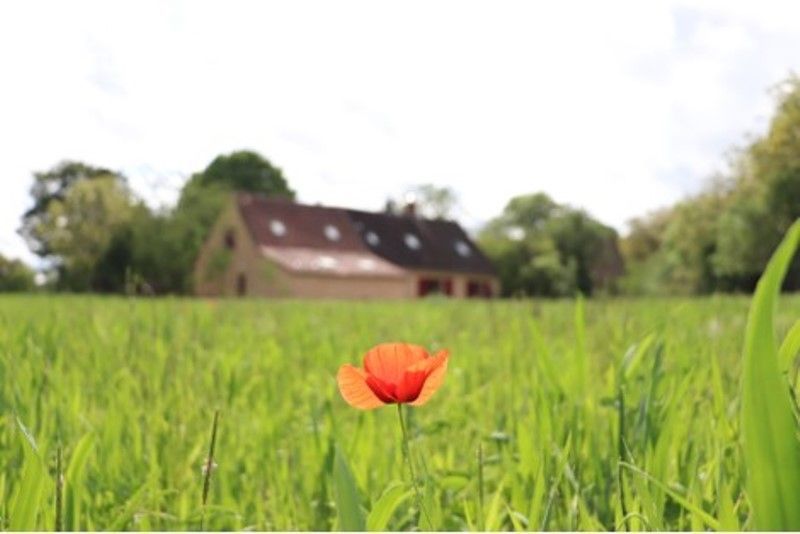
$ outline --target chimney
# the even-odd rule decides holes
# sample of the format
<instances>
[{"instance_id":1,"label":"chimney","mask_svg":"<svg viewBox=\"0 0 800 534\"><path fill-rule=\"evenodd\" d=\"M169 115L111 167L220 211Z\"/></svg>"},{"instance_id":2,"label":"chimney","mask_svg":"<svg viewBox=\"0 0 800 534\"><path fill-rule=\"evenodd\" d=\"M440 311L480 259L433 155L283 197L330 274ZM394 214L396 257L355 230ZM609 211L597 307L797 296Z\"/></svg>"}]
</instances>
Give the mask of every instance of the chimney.
<instances>
[{"instance_id":1,"label":"chimney","mask_svg":"<svg viewBox=\"0 0 800 534\"><path fill-rule=\"evenodd\" d=\"M405 203L403 209L403 215L410 217L416 217L417 204L416 201L416 195L412 192L410 192L405 195Z\"/></svg>"}]
</instances>

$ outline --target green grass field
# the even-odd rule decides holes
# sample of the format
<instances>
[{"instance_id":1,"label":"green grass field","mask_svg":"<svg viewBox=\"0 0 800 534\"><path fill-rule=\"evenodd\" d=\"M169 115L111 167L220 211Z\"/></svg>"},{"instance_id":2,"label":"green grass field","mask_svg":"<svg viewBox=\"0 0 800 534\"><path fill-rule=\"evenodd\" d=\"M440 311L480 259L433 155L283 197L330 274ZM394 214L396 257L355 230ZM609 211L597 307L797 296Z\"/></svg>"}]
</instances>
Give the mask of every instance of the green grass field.
<instances>
[{"instance_id":1,"label":"green grass field","mask_svg":"<svg viewBox=\"0 0 800 534\"><path fill-rule=\"evenodd\" d=\"M61 521L65 529L186 530L205 529L335 529L354 524L377 529L735 529L752 527L752 498L748 497L740 414L744 340L750 297L651 300L533 301L366 303L164 300L85 297L0 297L0 520L3 528L55 528L57 451L62 446L64 481ZM341 363L360 363L362 354L376 343L400 340L452 351L446 383L427 405L410 411L411 449L421 468L425 514L420 514L404 468L396 409L391 405L368 413L352 409L340 398L334 377ZM204 463L215 409L221 413L207 508L201 508ZM800 315L800 298L783 296L774 322L781 338Z\"/></svg>"},{"instance_id":2,"label":"green grass field","mask_svg":"<svg viewBox=\"0 0 800 534\"><path fill-rule=\"evenodd\" d=\"M0 513L5 521L21 479L25 445L16 418L28 428L50 475L45 482L35 528L52 529L54 522L55 459L58 443L62 444L65 468L74 469L66 483L65 522L82 529L198 529L203 473L214 409L222 411L205 528L326 529L337 528L331 450L337 443L350 468L367 512L386 490L404 480L397 416L392 406L365 413L350 408L339 397L334 376L340 363L356 362L371 345L387 340L406 340L453 352L445 385L427 405L412 411L412 449L426 466L425 494L434 528L614 529L623 518L618 469L620 420L624 426L624 458L654 480L629 467L621 472L630 528L670 529L707 528L700 510L734 528L747 518L738 419L742 345L748 298L587 301L581 322L574 302L291 303L93 298L3 297L0 301L0 425ZM399 504L387 523L390 529L414 527L414 499L397 489ZM783 333L800 314L800 298L784 298L776 321ZM619 405L619 371L623 363L624 412ZM688 501L681 506L663 486ZM476 451L482 446L482 469Z\"/></svg>"}]
</instances>

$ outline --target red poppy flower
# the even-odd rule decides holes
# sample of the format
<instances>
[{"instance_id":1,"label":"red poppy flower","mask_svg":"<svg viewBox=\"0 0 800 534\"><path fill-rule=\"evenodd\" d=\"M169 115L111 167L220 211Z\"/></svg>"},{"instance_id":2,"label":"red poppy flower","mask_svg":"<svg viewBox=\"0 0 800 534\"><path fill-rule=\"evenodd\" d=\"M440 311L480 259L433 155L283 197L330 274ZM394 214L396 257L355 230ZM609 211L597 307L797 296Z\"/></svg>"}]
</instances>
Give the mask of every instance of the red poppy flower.
<instances>
[{"instance_id":1,"label":"red poppy flower","mask_svg":"<svg viewBox=\"0 0 800 534\"><path fill-rule=\"evenodd\" d=\"M341 395L348 404L359 409L373 409L387 404L406 403L416 406L424 404L443 383L447 366L448 350L442 350L433 356L429 356L426 350L419 346L402 343L384 343L376 346L367 352L363 361L363 370L346 363L339 370L337 379Z\"/></svg>"}]
</instances>

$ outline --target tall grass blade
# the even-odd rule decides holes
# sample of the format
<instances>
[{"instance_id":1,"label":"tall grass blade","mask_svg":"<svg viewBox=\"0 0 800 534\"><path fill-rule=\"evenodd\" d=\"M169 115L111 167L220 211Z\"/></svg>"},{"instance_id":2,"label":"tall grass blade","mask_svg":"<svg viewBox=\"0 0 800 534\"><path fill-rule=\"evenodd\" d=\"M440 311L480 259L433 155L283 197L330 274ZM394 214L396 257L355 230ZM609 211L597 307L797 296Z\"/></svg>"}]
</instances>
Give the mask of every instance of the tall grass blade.
<instances>
[{"instance_id":1,"label":"tall grass blade","mask_svg":"<svg viewBox=\"0 0 800 534\"><path fill-rule=\"evenodd\" d=\"M203 467L204 480L202 494L202 505L200 525L200 530L204 529L205 510L207 503L210 486L211 474L214 468L214 457L217 434L219 418L219 410L216 410L214 416L212 427L211 436L208 455Z\"/></svg>"},{"instance_id":2,"label":"tall grass blade","mask_svg":"<svg viewBox=\"0 0 800 534\"><path fill-rule=\"evenodd\" d=\"M771 259L759 282L751 304L745 335L741 413L744 444L744 460L747 471L746 489L752 507L753 525L757 530L800 530L800 507L796 504L800 492L800 446L796 434L797 430L787 385L781 376L773 317L781 284L800 241L800 220L791 228Z\"/></svg>"},{"instance_id":3,"label":"tall grass blade","mask_svg":"<svg viewBox=\"0 0 800 534\"><path fill-rule=\"evenodd\" d=\"M800 320L797 320L785 337L780 347L779 354L780 370L785 371L790 369L795 358L800 352Z\"/></svg>"},{"instance_id":4,"label":"tall grass blade","mask_svg":"<svg viewBox=\"0 0 800 534\"><path fill-rule=\"evenodd\" d=\"M56 481L55 506L55 525L54 529L57 533L63 531L63 484L62 461L62 448L59 444L57 451Z\"/></svg>"},{"instance_id":5,"label":"tall grass blade","mask_svg":"<svg viewBox=\"0 0 800 534\"><path fill-rule=\"evenodd\" d=\"M85 434L78 442L72 454L65 474L64 489L64 502L65 506L64 515L66 530L71 531L82 530L81 521L81 498L83 490L83 476L89 455L94 445L95 437L91 434Z\"/></svg>"},{"instance_id":6,"label":"tall grass blade","mask_svg":"<svg viewBox=\"0 0 800 534\"><path fill-rule=\"evenodd\" d=\"M586 346L586 329L584 296L579 293L576 299L574 320L575 330L575 354L577 365L577 377L581 394L585 396L588 392L589 376L589 363Z\"/></svg>"},{"instance_id":7,"label":"tall grass blade","mask_svg":"<svg viewBox=\"0 0 800 534\"><path fill-rule=\"evenodd\" d=\"M128 500L124 505L121 512L117 514L114 520L106 530L111 531L119 531L126 530L129 523L133 517L136 511L142 504L142 503L148 494L148 488L146 483L140 487Z\"/></svg>"},{"instance_id":8,"label":"tall grass blade","mask_svg":"<svg viewBox=\"0 0 800 534\"><path fill-rule=\"evenodd\" d=\"M333 491L339 519L339 530L346 531L364 531L366 527L364 515L360 505L359 493L352 474L343 456L337 446L333 469Z\"/></svg>"},{"instance_id":9,"label":"tall grass blade","mask_svg":"<svg viewBox=\"0 0 800 534\"><path fill-rule=\"evenodd\" d=\"M685 509L693 514L710 528L714 530L719 530L720 526L719 521L686 498L685 497L662 482L634 465L627 462L620 462L620 465L643 477L669 495L671 498Z\"/></svg>"},{"instance_id":10,"label":"tall grass blade","mask_svg":"<svg viewBox=\"0 0 800 534\"><path fill-rule=\"evenodd\" d=\"M19 487L11 506L9 528L13 531L27 531L36 530L36 524L40 503L43 495L46 479L46 475L43 463L39 455L35 441L30 433L18 418L17 423L20 431L23 436L24 456L23 472Z\"/></svg>"},{"instance_id":11,"label":"tall grass blade","mask_svg":"<svg viewBox=\"0 0 800 534\"><path fill-rule=\"evenodd\" d=\"M375 503L366 520L366 530L373 532L385 531L396 509L407 499L411 496L413 492L406 489L404 485L400 484L393 484L387 489Z\"/></svg>"}]
</instances>

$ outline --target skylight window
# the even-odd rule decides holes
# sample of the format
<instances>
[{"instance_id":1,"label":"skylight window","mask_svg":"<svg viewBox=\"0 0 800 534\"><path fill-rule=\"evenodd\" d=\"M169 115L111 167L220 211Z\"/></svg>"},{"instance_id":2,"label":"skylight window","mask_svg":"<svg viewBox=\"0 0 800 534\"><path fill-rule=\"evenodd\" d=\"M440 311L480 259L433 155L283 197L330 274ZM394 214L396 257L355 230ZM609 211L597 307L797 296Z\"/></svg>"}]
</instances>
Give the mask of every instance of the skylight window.
<instances>
[{"instance_id":1,"label":"skylight window","mask_svg":"<svg viewBox=\"0 0 800 534\"><path fill-rule=\"evenodd\" d=\"M328 240L333 241L340 241L341 235L339 229L333 225L329 224L324 227L324 233Z\"/></svg>"},{"instance_id":2,"label":"skylight window","mask_svg":"<svg viewBox=\"0 0 800 534\"><path fill-rule=\"evenodd\" d=\"M277 219L272 219L270 222L270 229L272 233L276 236L281 237L285 235L287 231L285 224L281 221Z\"/></svg>"},{"instance_id":3,"label":"skylight window","mask_svg":"<svg viewBox=\"0 0 800 534\"><path fill-rule=\"evenodd\" d=\"M469 257L472 253L472 251L468 244L462 240L456 240L454 246L455 250L460 256L465 257Z\"/></svg>"},{"instance_id":4,"label":"skylight window","mask_svg":"<svg viewBox=\"0 0 800 534\"><path fill-rule=\"evenodd\" d=\"M411 233L405 233L404 240L407 247L414 250L417 250L421 248L421 242L417 236Z\"/></svg>"},{"instance_id":5,"label":"skylight window","mask_svg":"<svg viewBox=\"0 0 800 534\"><path fill-rule=\"evenodd\" d=\"M374 247L379 245L380 243L380 238L376 232L372 231L368 231L365 236L366 240L369 245Z\"/></svg>"}]
</instances>

